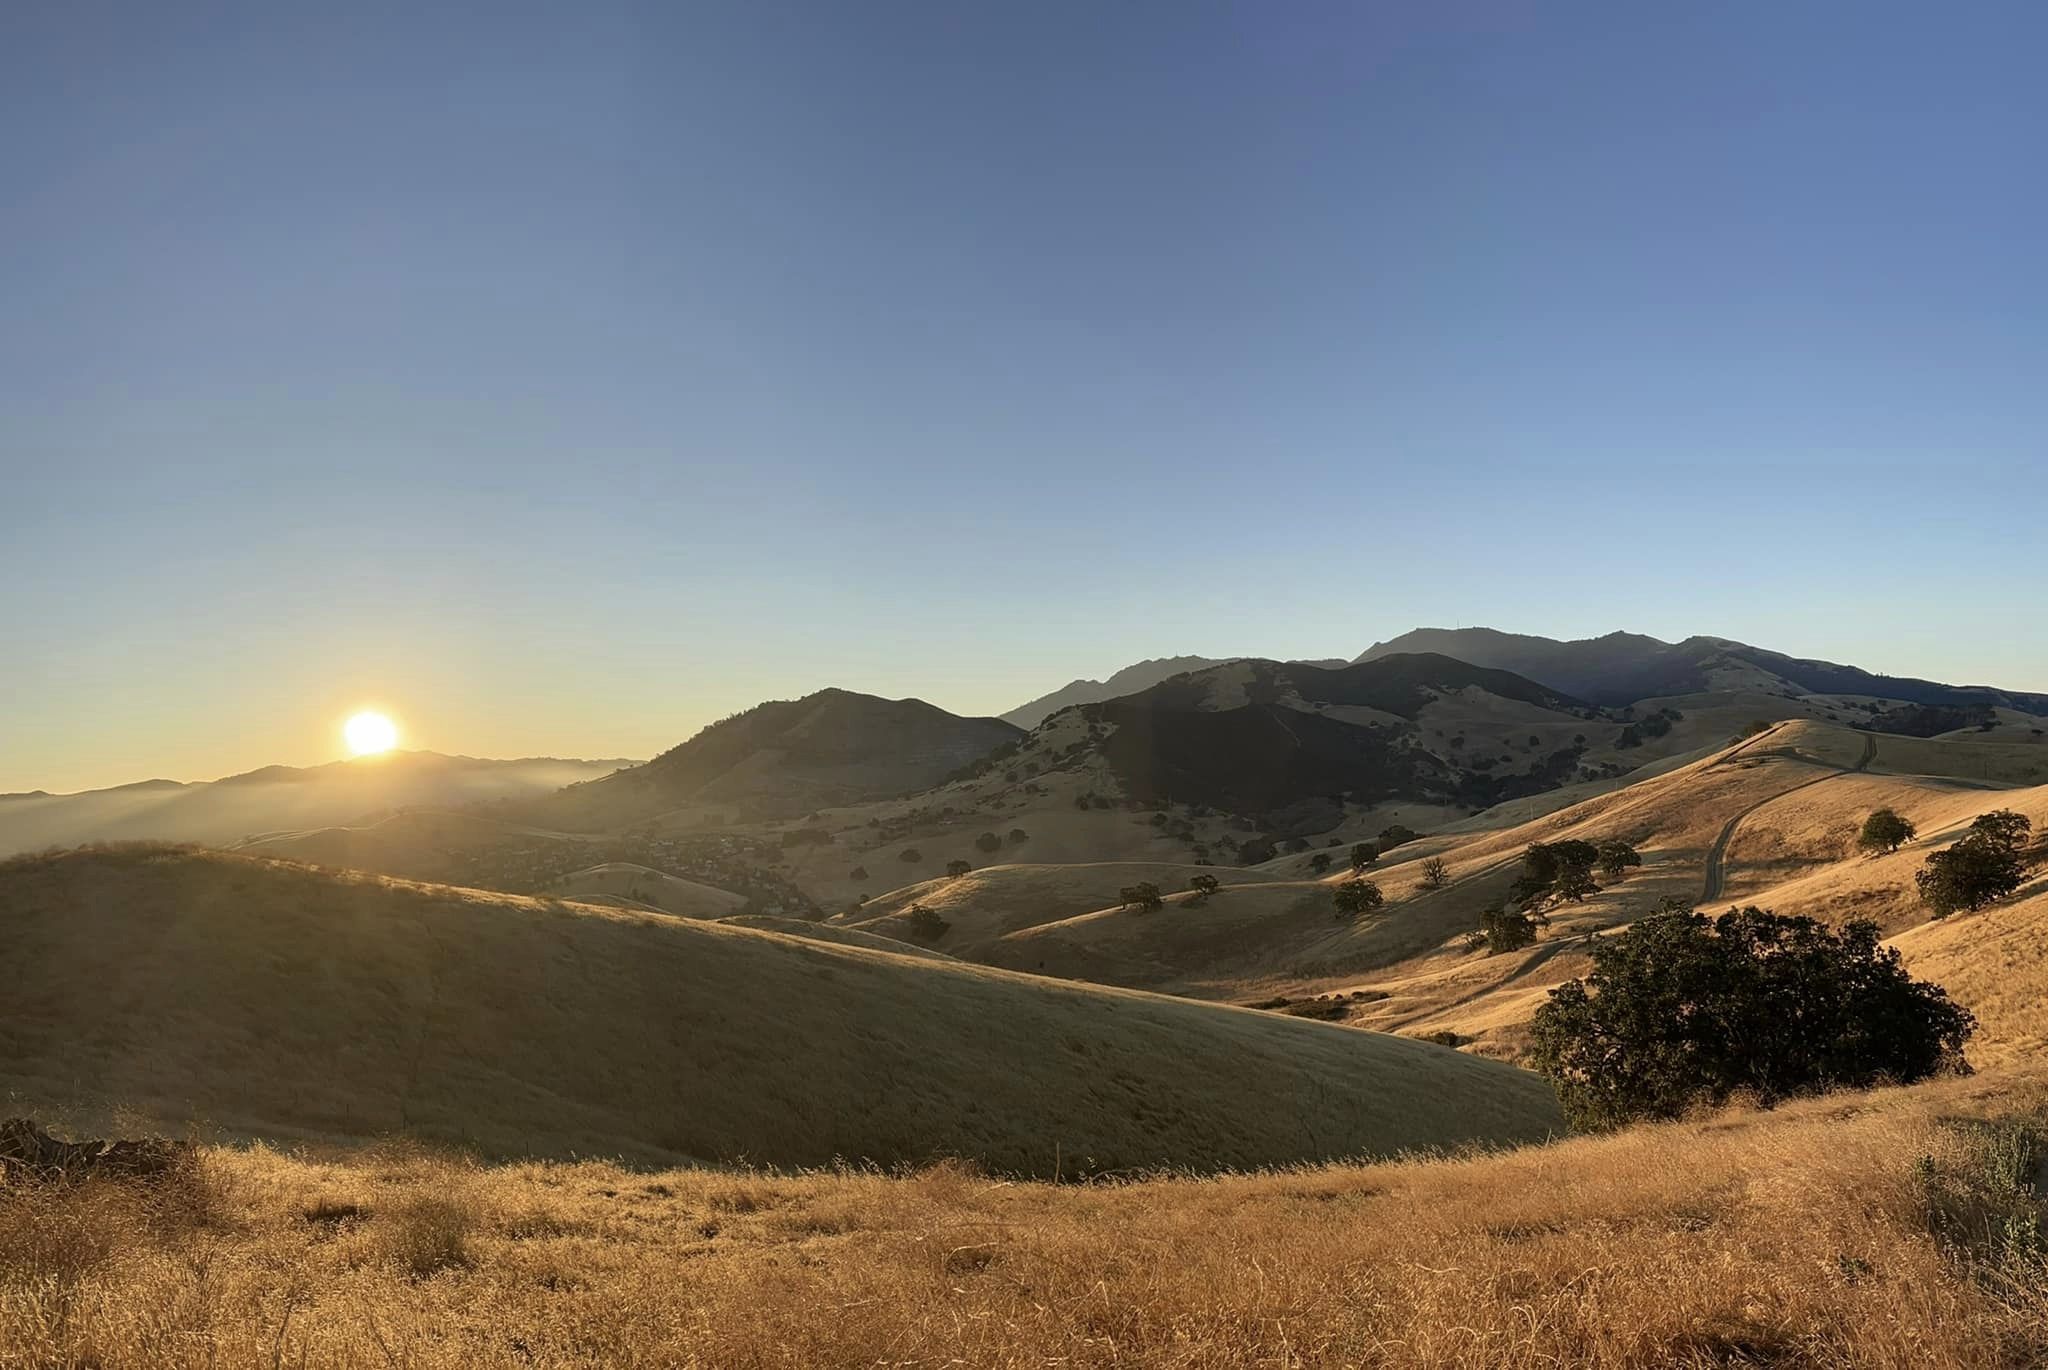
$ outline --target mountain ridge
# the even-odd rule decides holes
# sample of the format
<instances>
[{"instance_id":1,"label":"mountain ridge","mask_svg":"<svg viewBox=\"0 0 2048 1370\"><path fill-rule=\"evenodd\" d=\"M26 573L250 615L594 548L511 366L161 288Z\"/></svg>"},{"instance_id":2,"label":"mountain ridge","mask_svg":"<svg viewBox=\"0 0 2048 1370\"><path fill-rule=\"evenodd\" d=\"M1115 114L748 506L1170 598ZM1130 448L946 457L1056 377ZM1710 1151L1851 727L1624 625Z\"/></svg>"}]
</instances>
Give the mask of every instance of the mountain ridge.
<instances>
[{"instance_id":1,"label":"mountain ridge","mask_svg":"<svg viewBox=\"0 0 2048 1370\"><path fill-rule=\"evenodd\" d=\"M786 817L826 806L923 790L1025 734L1002 719L960 717L918 698L891 700L830 686L794 700L768 701L712 724L644 764L588 781L525 807L527 817L573 828L636 822L693 804L726 806L750 818Z\"/></svg>"}]
</instances>

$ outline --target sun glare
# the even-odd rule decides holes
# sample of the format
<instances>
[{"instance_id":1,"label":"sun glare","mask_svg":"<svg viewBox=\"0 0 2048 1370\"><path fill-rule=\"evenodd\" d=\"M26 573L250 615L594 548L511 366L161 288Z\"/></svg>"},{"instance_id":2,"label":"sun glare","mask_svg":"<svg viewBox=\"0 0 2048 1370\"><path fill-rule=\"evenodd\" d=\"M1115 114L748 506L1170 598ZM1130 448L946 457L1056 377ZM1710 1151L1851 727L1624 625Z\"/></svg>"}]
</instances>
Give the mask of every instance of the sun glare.
<instances>
[{"instance_id":1,"label":"sun glare","mask_svg":"<svg viewBox=\"0 0 2048 1370\"><path fill-rule=\"evenodd\" d=\"M381 713L366 711L350 717L343 727L345 742L354 756L367 756L389 751L396 743L398 734L396 726L389 717Z\"/></svg>"}]
</instances>

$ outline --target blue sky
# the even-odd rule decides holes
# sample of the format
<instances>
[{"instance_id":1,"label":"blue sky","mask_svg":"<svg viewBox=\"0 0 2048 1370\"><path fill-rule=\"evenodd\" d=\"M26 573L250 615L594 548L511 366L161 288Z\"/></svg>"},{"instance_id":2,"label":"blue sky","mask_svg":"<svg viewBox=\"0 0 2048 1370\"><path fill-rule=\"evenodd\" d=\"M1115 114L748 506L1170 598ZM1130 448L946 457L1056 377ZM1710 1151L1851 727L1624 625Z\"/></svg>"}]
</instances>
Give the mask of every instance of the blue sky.
<instances>
[{"instance_id":1,"label":"blue sky","mask_svg":"<svg viewBox=\"0 0 2048 1370\"><path fill-rule=\"evenodd\" d=\"M2048 690L2038 553L2048 459L2047 9L2032 4L738 5L9 6L0 20L0 554L0 790L195 776L336 755L340 716L372 700L401 717L411 744L481 754L646 754L745 704L835 684L985 713L1153 654L1348 655L1414 625L1476 623L1557 635L1710 632L1896 672Z\"/></svg>"}]
</instances>

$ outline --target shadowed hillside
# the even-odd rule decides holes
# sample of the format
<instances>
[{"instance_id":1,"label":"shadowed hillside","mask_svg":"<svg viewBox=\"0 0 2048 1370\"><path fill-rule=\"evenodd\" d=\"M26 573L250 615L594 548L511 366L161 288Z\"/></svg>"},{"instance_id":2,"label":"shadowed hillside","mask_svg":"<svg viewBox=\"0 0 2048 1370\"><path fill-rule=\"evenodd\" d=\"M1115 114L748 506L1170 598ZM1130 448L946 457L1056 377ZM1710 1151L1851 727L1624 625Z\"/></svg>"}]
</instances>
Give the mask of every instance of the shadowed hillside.
<instances>
[{"instance_id":1,"label":"shadowed hillside","mask_svg":"<svg viewBox=\"0 0 2048 1370\"><path fill-rule=\"evenodd\" d=\"M686 807L723 809L722 817L771 818L924 789L1023 735L1020 730L996 718L960 718L919 700L890 700L829 688L796 701L764 703L704 729L688 741L645 764L573 788L522 811L533 821L582 831L649 820Z\"/></svg>"},{"instance_id":2,"label":"shadowed hillside","mask_svg":"<svg viewBox=\"0 0 2048 1370\"><path fill-rule=\"evenodd\" d=\"M1058 690L1033 700L1001 715L1002 719L1026 730L1034 728L1047 717L1063 708L1113 698L1145 689L1178 674L1223 664L1223 660L1194 656L1180 656L1142 661L1115 672L1105 680L1075 680Z\"/></svg>"},{"instance_id":3,"label":"shadowed hillside","mask_svg":"<svg viewBox=\"0 0 2048 1370\"><path fill-rule=\"evenodd\" d=\"M1902 718L1949 719L1942 731L1974 725L2000 708L2048 716L2048 694L2010 691L1983 686L1955 686L1914 678L1886 676L1831 662L1799 658L1720 638L1697 635L1675 644L1623 631L1597 638L1567 641L1479 628L1447 630L1424 627L1371 647L1355 660L1365 663L1397 654L1429 652L1516 673L1602 705L1619 706L1646 699L1737 689L1808 695L1853 696L1891 702ZM1893 720L1877 724L1880 731L1915 732Z\"/></svg>"},{"instance_id":4,"label":"shadowed hillside","mask_svg":"<svg viewBox=\"0 0 2048 1370\"><path fill-rule=\"evenodd\" d=\"M1541 1138L1558 1125L1549 1087L1532 1075L1421 1044L1195 1003L1063 983L732 926L324 872L221 854L142 847L18 859L0 866L0 927L17 987L0 1008L0 1086L26 1106L106 1103L268 1136L358 1136L393 1132L458 1141L490 1153L825 1165L838 1158L891 1163L959 1154L1005 1171L1044 1173L1139 1166L1246 1167L1428 1146Z\"/></svg>"},{"instance_id":5,"label":"shadowed hillside","mask_svg":"<svg viewBox=\"0 0 2048 1370\"><path fill-rule=\"evenodd\" d=\"M1336 669L1251 659L1174 678L1137 694L1082 707L1093 741L1129 796L1151 802L1175 800L1241 813L1262 813L1339 796L1363 805L1411 798L1481 804L1549 788L1575 777L1591 731L1620 732L1587 727L1597 716L1587 706L1520 677L1437 656L1416 654ZM1467 738L1465 725L1483 720L1516 735L1512 753L1481 752L1478 735Z\"/></svg>"}]
</instances>

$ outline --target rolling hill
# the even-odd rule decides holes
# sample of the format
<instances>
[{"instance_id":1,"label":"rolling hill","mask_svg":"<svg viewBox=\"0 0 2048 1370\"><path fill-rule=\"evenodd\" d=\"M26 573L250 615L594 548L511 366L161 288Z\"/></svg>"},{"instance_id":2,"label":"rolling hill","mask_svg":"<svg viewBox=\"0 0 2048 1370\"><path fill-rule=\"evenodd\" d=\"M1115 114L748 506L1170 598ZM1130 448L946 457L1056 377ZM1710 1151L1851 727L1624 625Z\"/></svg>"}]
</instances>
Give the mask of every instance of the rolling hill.
<instances>
[{"instance_id":1,"label":"rolling hill","mask_svg":"<svg viewBox=\"0 0 2048 1370\"><path fill-rule=\"evenodd\" d=\"M1055 691L1032 700L1001 715L1002 720L1029 731L1061 709L1079 704L1093 703L1146 689L1178 674L1224 664L1225 660L1195 656L1179 656L1141 661L1115 672L1105 680L1078 679Z\"/></svg>"},{"instance_id":2,"label":"rolling hill","mask_svg":"<svg viewBox=\"0 0 2048 1370\"><path fill-rule=\"evenodd\" d=\"M25 1108L103 1105L260 1136L336 1138L396 1133L449 1140L495 1155L618 1155L641 1161L738 1161L788 1166L966 1157L1000 1171L1037 1174L1146 1167L1241 1168L1464 1143L1541 1139L1559 1126L1550 1090L1537 1076L1424 1044L1205 1004L1049 980L724 924L325 872L227 854L144 846L16 858L0 865L0 923L16 985L0 1008L0 1087Z\"/></svg>"},{"instance_id":3,"label":"rolling hill","mask_svg":"<svg viewBox=\"0 0 2048 1370\"><path fill-rule=\"evenodd\" d=\"M531 821L576 831L616 827L663 817L680 810L727 819L768 819L926 789L1024 734L1012 725L993 718L961 718L917 699L891 700L828 688L795 701L764 703L706 728L686 742L646 763L572 788L520 810Z\"/></svg>"},{"instance_id":4,"label":"rolling hill","mask_svg":"<svg viewBox=\"0 0 2048 1370\"><path fill-rule=\"evenodd\" d=\"M1388 900L1381 912L1355 920L1334 917L1331 886L1349 877L1343 852L1317 846L1236 870L1174 863L993 864L956 877L923 880L873 897L833 921L887 935L909 936L907 909L922 903L951 925L928 945L975 962L1083 980L1245 1003L1346 995L1330 1018L1407 1034L1448 1032L1486 1052L1514 1058L1527 1020L1552 986L1585 970L1588 942L1676 898L1713 911L1737 902L1830 920L1873 919L1917 970L1939 981L1985 1020L1976 1051L2001 1060L2040 1038L2030 1010L2048 997L2048 968L2037 943L2048 908L2048 879L2037 873L2015 899L1982 914L1929 924L1911 878L1930 852L1956 838L1979 813L2010 806L2048 828L2048 748L1978 735L1933 739L1871 734L1842 725L1795 719L1693 760L1675 762L1631 785L1597 791L1553 808L1517 800L1395 848L1368 872ZM1483 910L1503 903L1529 843L1614 838L1634 844L1644 864L1582 901L1557 907L1536 944L1495 955L1468 945ZM1853 837L1869 811L1892 806L1918 825L1919 837L1891 856L1859 855ZM1122 905L1118 890L1142 880L1158 885L1167 900L1156 912ZM1192 896L1189 881L1207 872L1223 885L1207 900ZM1446 863L1441 888L1425 880L1424 860Z\"/></svg>"},{"instance_id":5,"label":"rolling hill","mask_svg":"<svg viewBox=\"0 0 2048 1370\"><path fill-rule=\"evenodd\" d=\"M1885 702L1871 722L1878 731L1910 732L1899 723L1910 719L1942 732L1978 724L2000 709L2048 716L2048 694L2004 690L1986 686L1955 686L1914 678L1886 676L1830 662L1795 657L1720 638L1696 635L1676 644L1622 631L1591 639L1564 641L1485 628L1446 629L1422 628L1368 648L1355 661L1368 662L1399 654L1433 652L1522 675L1600 705L1621 706L1649 699L1731 690L1760 691L1788 696L1829 695Z\"/></svg>"},{"instance_id":6,"label":"rolling hill","mask_svg":"<svg viewBox=\"0 0 2048 1370\"><path fill-rule=\"evenodd\" d=\"M0 854L93 842L142 839L220 844L266 833L372 821L388 811L420 807L446 809L470 804L536 799L571 784L595 779L634 763L619 760L481 759L426 752L399 752L306 768L273 766L208 782L148 781L102 790L56 795L38 792L0 796Z\"/></svg>"}]
</instances>

